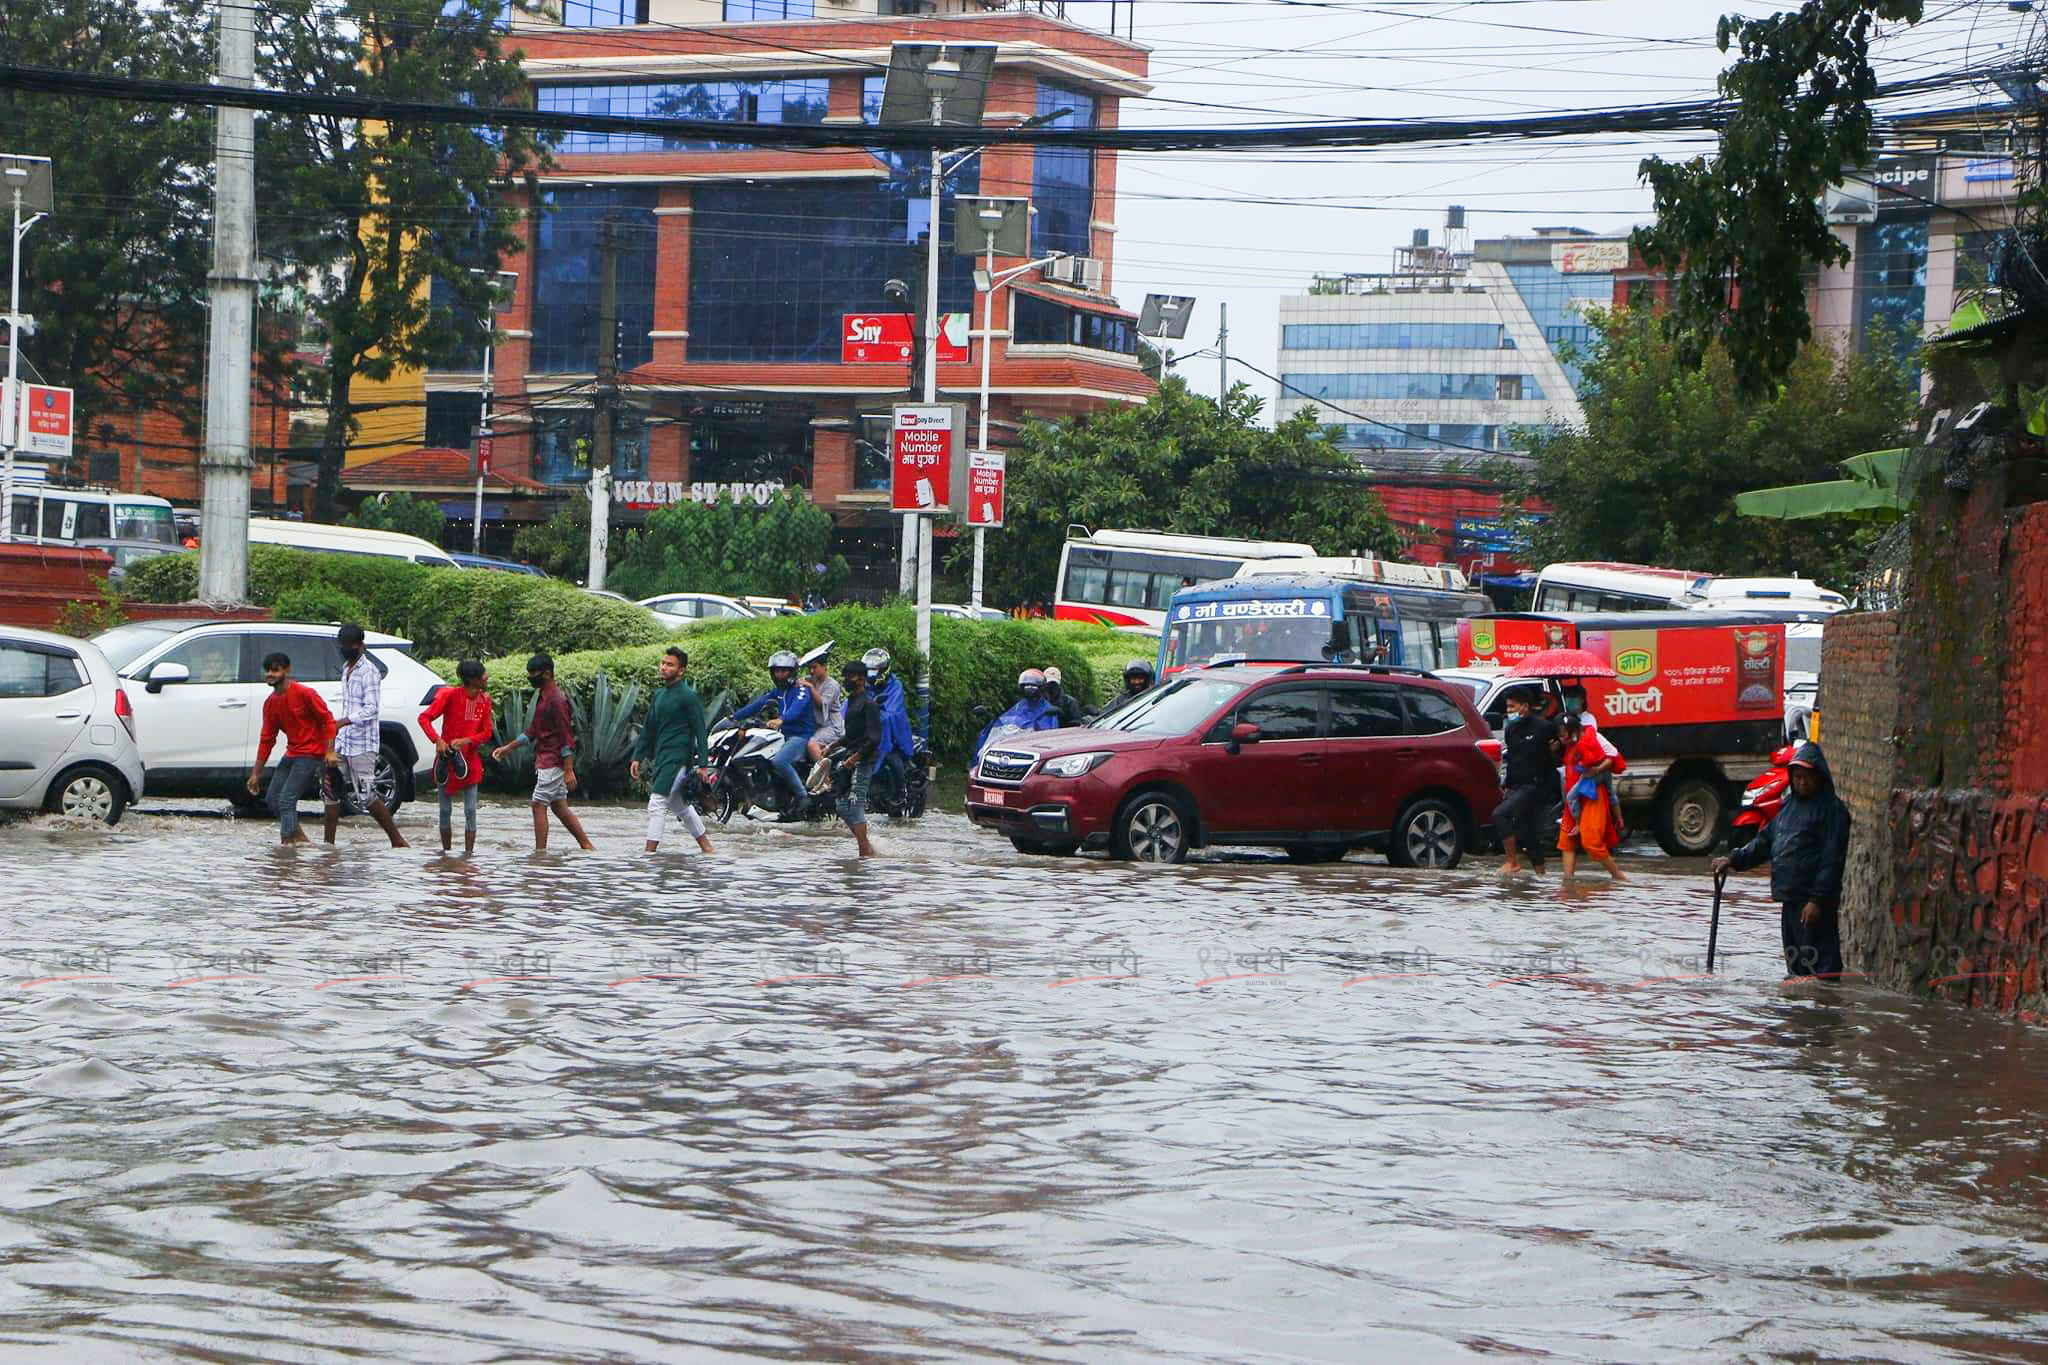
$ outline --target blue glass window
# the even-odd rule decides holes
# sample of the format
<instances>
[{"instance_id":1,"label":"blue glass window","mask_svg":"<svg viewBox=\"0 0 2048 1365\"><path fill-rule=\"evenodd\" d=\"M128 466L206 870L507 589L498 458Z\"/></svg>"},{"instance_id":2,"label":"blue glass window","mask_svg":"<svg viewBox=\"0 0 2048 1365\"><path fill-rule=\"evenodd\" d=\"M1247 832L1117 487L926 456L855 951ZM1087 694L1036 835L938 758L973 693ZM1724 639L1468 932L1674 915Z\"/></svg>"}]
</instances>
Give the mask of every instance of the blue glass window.
<instances>
[{"instance_id":1,"label":"blue glass window","mask_svg":"<svg viewBox=\"0 0 2048 1365\"><path fill-rule=\"evenodd\" d=\"M537 107L542 111L649 118L668 118L740 123L822 124L827 110L829 79L820 77L747 82L621 83L593 85L540 85L535 88ZM694 150L732 150L751 146L743 137L724 139L689 138L651 133L608 133L574 131L563 133L557 150L561 152L607 154Z\"/></svg>"},{"instance_id":2,"label":"blue glass window","mask_svg":"<svg viewBox=\"0 0 2048 1365\"><path fill-rule=\"evenodd\" d=\"M620 333L618 363L622 371L651 359L656 235L653 188L635 186L591 189L557 189L543 196L548 209L539 219L535 253L530 371L546 373L587 373L596 369L597 317L601 264L598 247L600 230L608 218L617 236L617 310Z\"/></svg>"},{"instance_id":3,"label":"blue glass window","mask_svg":"<svg viewBox=\"0 0 2048 1365\"><path fill-rule=\"evenodd\" d=\"M1534 375L1385 373L1345 373L1331 374L1293 373L1282 376L1294 395L1339 399L1405 399L1418 398L1502 401L1541 399L1545 396Z\"/></svg>"},{"instance_id":4,"label":"blue glass window","mask_svg":"<svg viewBox=\"0 0 2048 1365\"><path fill-rule=\"evenodd\" d=\"M1036 256L1059 250L1077 256L1090 256L1094 179L1094 154L1093 149L1041 146L1034 151L1033 200L1033 251ZM1098 108L1093 96L1042 82L1037 89L1036 113L1042 117L1063 109L1071 111L1050 125L1063 131L1095 128Z\"/></svg>"},{"instance_id":5,"label":"blue glass window","mask_svg":"<svg viewBox=\"0 0 2048 1365\"><path fill-rule=\"evenodd\" d=\"M1394 322L1349 324L1290 324L1283 327L1282 348L1292 350L1380 349L1502 349L1504 328L1497 324L1465 323Z\"/></svg>"},{"instance_id":6,"label":"blue glass window","mask_svg":"<svg viewBox=\"0 0 2048 1365\"><path fill-rule=\"evenodd\" d=\"M569 27L602 27L647 23L647 0L563 0L562 23Z\"/></svg>"},{"instance_id":7,"label":"blue glass window","mask_svg":"<svg viewBox=\"0 0 2048 1365\"><path fill-rule=\"evenodd\" d=\"M1017 345L1069 345L1130 355L1137 354L1136 334L1132 321L1090 310L1072 309L1028 293L1015 294L1014 341Z\"/></svg>"},{"instance_id":8,"label":"blue glass window","mask_svg":"<svg viewBox=\"0 0 2048 1365\"><path fill-rule=\"evenodd\" d=\"M1596 336L1583 311L1588 306L1611 307L1615 282L1611 273L1563 273L1546 264L1507 264L1503 268L1577 391L1583 384L1582 372L1567 355L1572 348L1582 351Z\"/></svg>"},{"instance_id":9,"label":"blue glass window","mask_svg":"<svg viewBox=\"0 0 2048 1365\"><path fill-rule=\"evenodd\" d=\"M535 411L532 476L543 482L557 484L587 483L590 477L593 408ZM643 414L628 408L614 410L612 474L617 478L644 478L647 474L647 428Z\"/></svg>"},{"instance_id":10,"label":"blue glass window","mask_svg":"<svg viewBox=\"0 0 2048 1365\"><path fill-rule=\"evenodd\" d=\"M1855 259L1858 342L1867 347L1874 325L1888 329L1902 363L1918 378L1917 354L1924 328L1930 221L1924 217L1890 219L1859 229Z\"/></svg>"},{"instance_id":11,"label":"blue glass window","mask_svg":"<svg viewBox=\"0 0 2048 1365\"><path fill-rule=\"evenodd\" d=\"M1371 449L1422 449L1443 448L1446 444L1491 450L1503 448L1500 427L1471 424L1437 423L1416 423L1381 425L1358 423L1339 423L1330 428L1341 445Z\"/></svg>"},{"instance_id":12,"label":"blue glass window","mask_svg":"<svg viewBox=\"0 0 2048 1365\"><path fill-rule=\"evenodd\" d=\"M714 184L693 191L688 354L693 361L837 362L843 315L890 308L882 287L891 278L902 280L912 292L911 312L921 309L928 158L922 153L876 153L892 170L890 178L778 185ZM978 190L978 160L949 175L942 200L941 309L966 312L973 304L972 259L949 249L956 195Z\"/></svg>"},{"instance_id":13,"label":"blue glass window","mask_svg":"<svg viewBox=\"0 0 2048 1365\"><path fill-rule=\"evenodd\" d=\"M726 22L771 21L813 18L814 14L813 0L724 0L723 17Z\"/></svg>"}]
</instances>

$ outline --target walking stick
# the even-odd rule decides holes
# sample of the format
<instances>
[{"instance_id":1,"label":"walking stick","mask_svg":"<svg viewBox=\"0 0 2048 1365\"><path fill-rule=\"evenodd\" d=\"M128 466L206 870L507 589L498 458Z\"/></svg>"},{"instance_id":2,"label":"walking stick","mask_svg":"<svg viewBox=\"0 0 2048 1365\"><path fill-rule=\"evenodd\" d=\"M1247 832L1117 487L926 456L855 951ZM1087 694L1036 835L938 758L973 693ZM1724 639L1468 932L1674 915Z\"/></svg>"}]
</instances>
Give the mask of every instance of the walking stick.
<instances>
[{"instance_id":1,"label":"walking stick","mask_svg":"<svg viewBox=\"0 0 2048 1365\"><path fill-rule=\"evenodd\" d=\"M1728 874L1726 870L1715 872L1709 938L1707 947L1706 962L1707 972L1711 974L1714 969L1719 919L1723 888Z\"/></svg>"}]
</instances>

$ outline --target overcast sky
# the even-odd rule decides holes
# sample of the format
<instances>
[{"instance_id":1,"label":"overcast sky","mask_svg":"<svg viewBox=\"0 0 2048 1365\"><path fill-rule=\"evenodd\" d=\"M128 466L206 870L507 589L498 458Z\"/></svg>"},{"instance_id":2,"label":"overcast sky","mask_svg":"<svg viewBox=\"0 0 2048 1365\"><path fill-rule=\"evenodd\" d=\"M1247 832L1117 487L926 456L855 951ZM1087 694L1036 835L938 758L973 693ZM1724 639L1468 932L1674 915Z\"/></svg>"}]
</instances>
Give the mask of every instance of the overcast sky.
<instances>
[{"instance_id":1,"label":"overcast sky","mask_svg":"<svg viewBox=\"0 0 2048 1365\"><path fill-rule=\"evenodd\" d=\"M1152 48L1153 97L1124 104L1129 126L1301 123L1334 118L1479 118L1709 98L1724 60L1712 37L1721 13L1766 14L1793 5L1745 0L1377 0L1343 4L1281 0L1144 0L1136 6L1136 39ZM1622 232L1648 219L1650 200L1634 173L1644 154L1684 155L1713 146L1710 136L1691 140L1622 138L1527 141L1381 152L1195 153L1120 156L1114 288L1133 311L1147 292L1195 294L1198 302L1181 354L1214 346L1220 304L1228 305L1231 355L1277 374L1277 299L1304 291L1314 274L1385 270L1416 227L1440 237L1445 205L1462 203L1475 241L1557 225ZM1928 0L1921 25L1886 29L1878 44L1880 80L1903 79L2010 62L2038 32L2041 15L2011 12L2006 0ZM1215 393L1218 366L1212 355L1176 366L1199 392ZM1925 103L1958 108L2001 98L1989 84ZM1102 28L1107 4L1070 3L1070 16ZM1247 382L1272 405L1274 384L1235 367L1232 382ZM1124 32L1131 6L1119 5L1118 33Z\"/></svg>"}]
</instances>

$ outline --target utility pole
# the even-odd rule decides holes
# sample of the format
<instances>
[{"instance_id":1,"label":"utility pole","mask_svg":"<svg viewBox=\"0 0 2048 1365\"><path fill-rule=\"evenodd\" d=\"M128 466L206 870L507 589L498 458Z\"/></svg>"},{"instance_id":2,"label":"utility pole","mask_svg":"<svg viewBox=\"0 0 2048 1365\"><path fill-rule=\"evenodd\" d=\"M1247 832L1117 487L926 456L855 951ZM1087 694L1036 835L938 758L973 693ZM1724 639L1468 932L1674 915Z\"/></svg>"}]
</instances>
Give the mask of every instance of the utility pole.
<instances>
[{"instance_id":1,"label":"utility pole","mask_svg":"<svg viewBox=\"0 0 2048 1365\"><path fill-rule=\"evenodd\" d=\"M1228 388L1227 367L1228 363L1227 344L1228 333L1227 324L1227 303L1219 303L1219 334L1218 343L1219 383L1218 398L1219 412L1225 411Z\"/></svg>"},{"instance_id":2,"label":"utility pole","mask_svg":"<svg viewBox=\"0 0 2048 1365\"><path fill-rule=\"evenodd\" d=\"M220 107L215 110L216 128L214 241L202 467L202 519L198 593L204 601L236 605L246 598L250 487L250 395L256 285L254 110ZM219 0L217 80L221 86L247 89L254 85L253 0Z\"/></svg>"},{"instance_id":3,"label":"utility pole","mask_svg":"<svg viewBox=\"0 0 2048 1365\"><path fill-rule=\"evenodd\" d=\"M618 387L617 236L614 222L609 213L600 226L598 241L600 265L597 352L592 417L591 518L588 587L597 591L603 589L607 566L610 476L613 464L613 426Z\"/></svg>"},{"instance_id":4,"label":"utility pole","mask_svg":"<svg viewBox=\"0 0 2048 1365\"><path fill-rule=\"evenodd\" d=\"M15 464L25 412L19 379L20 339L30 320L21 310L20 289L22 245L26 231L46 215L52 206L50 164L46 157L0 156L5 172L0 174L11 206L10 289L8 299L9 352L5 386L0 389L0 444L4 444L4 465L0 465L0 542L12 541ZM25 221L22 215L26 206L40 209Z\"/></svg>"}]
</instances>

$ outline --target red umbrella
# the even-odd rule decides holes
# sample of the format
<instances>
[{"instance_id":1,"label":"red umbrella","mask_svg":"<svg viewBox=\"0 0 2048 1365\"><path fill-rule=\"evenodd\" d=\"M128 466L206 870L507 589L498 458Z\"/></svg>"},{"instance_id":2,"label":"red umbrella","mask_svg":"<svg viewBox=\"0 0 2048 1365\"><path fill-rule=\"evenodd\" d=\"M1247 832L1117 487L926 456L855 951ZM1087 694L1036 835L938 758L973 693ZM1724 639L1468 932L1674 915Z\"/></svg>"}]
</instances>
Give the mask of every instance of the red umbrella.
<instances>
[{"instance_id":1,"label":"red umbrella","mask_svg":"<svg viewBox=\"0 0 2048 1365\"><path fill-rule=\"evenodd\" d=\"M1556 648L1539 651L1525 657L1510 670L1507 676L1521 678L1548 678L1552 679L1593 677L1612 678L1618 676L1611 666L1589 651L1575 648Z\"/></svg>"}]
</instances>

